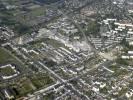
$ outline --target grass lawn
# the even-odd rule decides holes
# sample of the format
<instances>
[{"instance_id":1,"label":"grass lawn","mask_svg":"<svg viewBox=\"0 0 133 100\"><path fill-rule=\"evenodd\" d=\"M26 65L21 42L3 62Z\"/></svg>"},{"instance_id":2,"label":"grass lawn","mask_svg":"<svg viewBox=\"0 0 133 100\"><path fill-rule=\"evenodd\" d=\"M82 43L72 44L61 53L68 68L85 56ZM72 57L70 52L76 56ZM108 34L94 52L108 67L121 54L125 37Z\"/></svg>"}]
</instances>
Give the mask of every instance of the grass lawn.
<instances>
[{"instance_id":1,"label":"grass lawn","mask_svg":"<svg viewBox=\"0 0 133 100\"><path fill-rule=\"evenodd\" d=\"M36 88L39 88L44 87L53 83L54 83L53 79L49 78L51 77L46 74L38 74L34 76L31 78L31 81Z\"/></svg>"},{"instance_id":2,"label":"grass lawn","mask_svg":"<svg viewBox=\"0 0 133 100\"><path fill-rule=\"evenodd\" d=\"M36 17L36 16L40 16L45 15L45 9L43 7L39 7L39 8L34 9L29 13L32 15Z\"/></svg>"},{"instance_id":3,"label":"grass lawn","mask_svg":"<svg viewBox=\"0 0 133 100\"><path fill-rule=\"evenodd\" d=\"M30 84L32 83L29 83L29 81L27 79L25 80L18 85L15 86L17 86L16 90L18 91L20 97L21 96L26 95L28 93L32 92L34 90Z\"/></svg>"},{"instance_id":4,"label":"grass lawn","mask_svg":"<svg viewBox=\"0 0 133 100\"><path fill-rule=\"evenodd\" d=\"M10 53L6 51L2 48L0 48L0 66L3 65L10 64L14 64L18 66L17 68L19 68L22 72L22 70L24 67L24 65L10 54L8 54ZM9 68L9 66L7 69L3 69L5 70L12 73L12 72Z\"/></svg>"},{"instance_id":5,"label":"grass lawn","mask_svg":"<svg viewBox=\"0 0 133 100\"><path fill-rule=\"evenodd\" d=\"M9 76L15 74L14 70L10 67L6 67L4 68L0 68L0 73L5 76Z\"/></svg>"},{"instance_id":6,"label":"grass lawn","mask_svg":"<svg viewBox=\"0 0 133 100\"><path fill-rule=\"evenodd\" d=\"M3 64L8 63L14 60L16 59L13 59L13 57L1 48L0 49L0 64Z\"/></svg>"},{"instance_id":7,"label":"grass lawn","mask_svg":"<svg viewBox=\"0 0 133 100\"><path fill-rule=\"evenodd\" d=\"M24 77L24 78L19 79L21 80L17 80L19 81L11 86L14 87L16 89L17 93L18 93L17 98L27 95L29 93L31 93L38 89L40 89L48 86L54 83L53 79L49 76L48 75L43 73L44 74L39 74L41 73L37 74L36 74L29 78Z\"/></svg>"}]
</instances>

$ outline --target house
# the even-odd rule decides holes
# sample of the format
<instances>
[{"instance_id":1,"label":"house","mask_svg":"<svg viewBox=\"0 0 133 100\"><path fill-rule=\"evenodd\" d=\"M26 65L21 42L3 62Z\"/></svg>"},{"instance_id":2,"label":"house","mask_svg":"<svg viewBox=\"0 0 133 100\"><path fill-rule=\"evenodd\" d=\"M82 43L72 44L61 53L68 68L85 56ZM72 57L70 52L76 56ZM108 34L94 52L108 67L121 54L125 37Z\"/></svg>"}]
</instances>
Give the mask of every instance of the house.
<instances>
[{"instance_id":1,"label":"house","mask_svg":"<svg viewBox=\"0 0 133 100\"><path fill-rule=\"evenodd\" d=\"M133 55L133 51L128 51L129 56L130 55Z\"/></svg>"}]
</instances>

